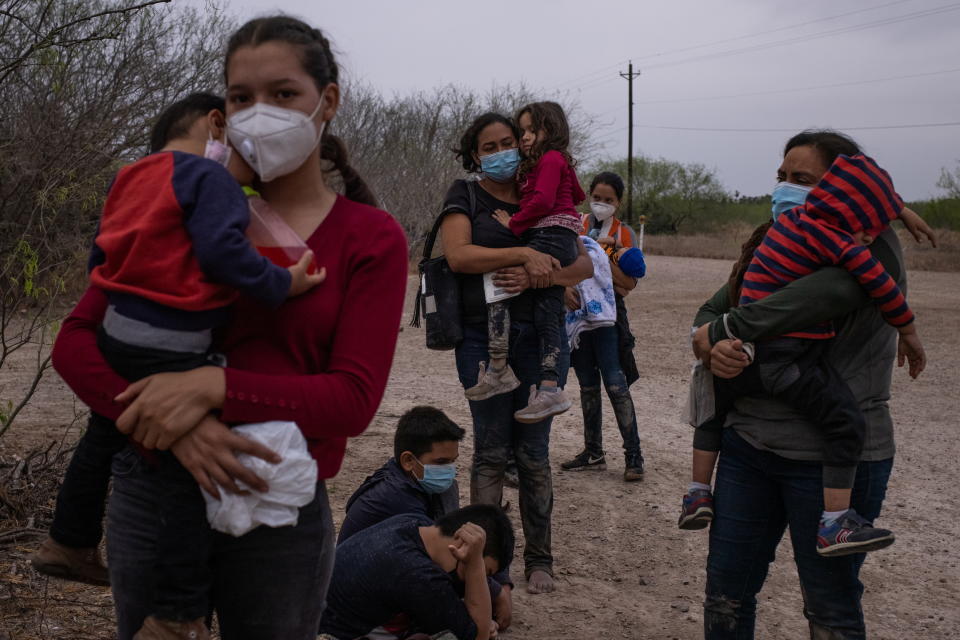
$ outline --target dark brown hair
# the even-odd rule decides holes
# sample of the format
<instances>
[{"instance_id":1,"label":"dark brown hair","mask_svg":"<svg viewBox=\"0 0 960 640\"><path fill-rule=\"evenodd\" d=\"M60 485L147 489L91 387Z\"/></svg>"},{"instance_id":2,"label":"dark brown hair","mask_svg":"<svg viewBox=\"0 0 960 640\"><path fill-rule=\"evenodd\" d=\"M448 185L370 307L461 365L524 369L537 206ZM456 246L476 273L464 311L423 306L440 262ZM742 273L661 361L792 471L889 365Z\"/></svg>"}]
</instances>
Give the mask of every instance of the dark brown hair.
<instances>
[{"instance_id":1,"label":"dark brown hair","mask_svg":"<svg viewBox=\"0 0 960 640\"><path fill-rule=\"evenodd\" d=\"M322 33L299 20L284 15L251 20L238 29L228 41L224 74L226 78L229 60L239 47L254 46L273 41L284 42L297 47L304 70L313 78L318 89L322 91L328 84L338 82L339 69L328 40ZM377 206L377 199L359 174L349 163L347 150L343 142L330 132L331 127L329 121L320 140L320 157L331 162L343 181L346 197L357 202Z\"/></svg>"},{"instance_id":2,"label":"dark brown hair","mask_svg":"<svg viewBox=\"0 0 960 640\"><path fill-rule=\"evenodd\" d=\"M862 152L859 146L851 137L837 131L825 129L821 130L805 130L791 137L784 146L784 157L794 148L808 146L816 150L826 165L832 165L839 155L853 156ZM773 224L772 220L762 224L754 230L750 237L742 246L741 255L733 267L728 282L728 293L732 306L739 305L740 291L744 276L753 258L754 253Z\"/></svg>"},{"instance_id":3,"label":"dark brown hair","mask_svg":"<svg viewBox=\"0 0 960 640\"><path fill-rule=\"evenodd\" d=\"M515 122L519 123L522 115L526 113L530 114L531 122L534 132L543 132L543 137L534 144L529 153L521 162L518 173L521 178L535 167L540 158L548 151L559 151L572 169L575 167L575 162L569 153L568 149L570 142L569 126L563 109L558 103L550 101L529 103L517 111Z\"/></svg>"}]
</instances>

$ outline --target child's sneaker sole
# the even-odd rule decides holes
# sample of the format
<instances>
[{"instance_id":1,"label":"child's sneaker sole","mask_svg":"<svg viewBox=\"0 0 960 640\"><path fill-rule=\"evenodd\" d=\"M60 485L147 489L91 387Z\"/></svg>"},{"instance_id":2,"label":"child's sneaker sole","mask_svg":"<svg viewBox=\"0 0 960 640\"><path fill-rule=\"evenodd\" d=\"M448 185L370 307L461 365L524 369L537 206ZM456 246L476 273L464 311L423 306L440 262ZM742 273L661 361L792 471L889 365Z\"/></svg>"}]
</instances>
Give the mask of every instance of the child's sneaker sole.
<instances>
[{"instance_id":1,"label":"child's sneaker sole","mask_svg":"<svg viewBox=\"0 0 960 640\"><path fill-rule=\"evenodd\" d=\"M867 541L857 542L837 543L823 548L817 547L817 553L823 557L829 558L875 551L883 549L892 545L896 539L893 533L887 536Z\"/></svg>"},{"instance_id":2,"label":"child's sneaker sole","mask_svg":"<svg viewBox=\"0 0 960 640\"><path fill-rule=\"evenodd\" d=\"M714 513L712 509L708 507L701 507L692 514L686 515L682 515L678 523L678 528L684 530L699 530L707 527L712 521L714 517Z\"/></svg>"}]
</instances>

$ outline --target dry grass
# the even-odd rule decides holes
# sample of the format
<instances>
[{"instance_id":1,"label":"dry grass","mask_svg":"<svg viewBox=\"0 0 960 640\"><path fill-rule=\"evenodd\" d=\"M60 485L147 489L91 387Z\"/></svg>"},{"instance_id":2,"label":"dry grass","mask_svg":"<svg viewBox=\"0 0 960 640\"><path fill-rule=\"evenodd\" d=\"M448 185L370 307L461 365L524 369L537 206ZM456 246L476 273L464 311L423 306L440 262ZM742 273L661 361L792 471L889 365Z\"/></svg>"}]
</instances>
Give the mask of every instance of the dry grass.
<instances>
[{"instance_id":1,"label":"dry grass","mask_svg":"<svg viewBox=\"0 0 960 640\"><path fill-rule=\"evenodd\" d=\"M749 236L753 228L746 224L737 224L709 234L675 235L647 235L644 240L644 252L655 255L735 260L739 255L741 245ZM901 228L897 232L903 247L907 268L911 270L930 271L960 271L960 232L948 230L938 230L938 248L934 249L928 244L918 245L906 231Z\"/></svg>"}]
</instances>

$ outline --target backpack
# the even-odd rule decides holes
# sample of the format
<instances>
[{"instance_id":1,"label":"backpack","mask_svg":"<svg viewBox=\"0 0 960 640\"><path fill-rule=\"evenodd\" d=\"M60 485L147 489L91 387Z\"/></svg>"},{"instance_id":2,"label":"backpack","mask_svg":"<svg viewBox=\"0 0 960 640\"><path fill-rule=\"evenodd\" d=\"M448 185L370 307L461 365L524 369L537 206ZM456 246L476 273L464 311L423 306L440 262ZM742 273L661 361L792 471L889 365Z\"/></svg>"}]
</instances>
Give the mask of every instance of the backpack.
<instances>
[{"instance_id":1,"label":"backpack","mask_svg":"<svg viewBox=\"0 0 960 640\"><path fill-rule=\"evenodd\" d=\"M420 282L415 302L415 308L411 326L419 328L421 316L424 318L426 345L429 350L452 350L463 340L460 299L460 288L457 274L453 272L444 256L431 257L440 226L449 211L441 211L425 241L422 258L418 266ZM472 181L466 181L469 200L469 217L474 218L476 207L476 184Z\"/></svg>"}]
</instances>

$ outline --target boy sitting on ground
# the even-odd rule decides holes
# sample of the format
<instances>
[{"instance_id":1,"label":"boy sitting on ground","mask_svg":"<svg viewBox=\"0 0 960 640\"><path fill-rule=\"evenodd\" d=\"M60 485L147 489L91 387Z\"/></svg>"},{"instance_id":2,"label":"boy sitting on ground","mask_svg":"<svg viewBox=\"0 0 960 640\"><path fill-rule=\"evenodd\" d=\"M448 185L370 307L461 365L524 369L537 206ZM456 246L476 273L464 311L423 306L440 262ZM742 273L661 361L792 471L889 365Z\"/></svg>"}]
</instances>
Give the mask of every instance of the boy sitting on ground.
<instances>
[{"instance_id":1,"label":"boy sitting on ground","mask_svg":"<svg viewBox=\"0 0 960 640\"><path fill-rule=\"evenodd\" d=\"M477 504L446 514L434 523L422 515L395 516L355 534L337 547L333 574L320 627L321 636L342 640L349 640L371 634L385 638L400 638L411 632L431 634L448 631L460 640L487 640L498 628L492 617L490 596L486 579L507 565L513 555L514 535L510 521L498 506Z\"/></svg>"},{"instance_id":2,"label":"boy sitting on ground","mask_svg":"<svg viewBox=\"0 0 960 640\"><path fill-rule=\"evenodd\" d=\"M459 456L459 444L466 432L437 408L426 406L420 406L409 410L398 421L394 439L394 457L365 480L346 503L346 515L337 538L339 545L359 532L396 515L421 515L433 521L459 508L459 491L456 480L456 461ZM496 575L488 580L495 617L501 631L510 625L512 613L512 583L509 577L509 560Z\"/></svg>"}]
</instances>

